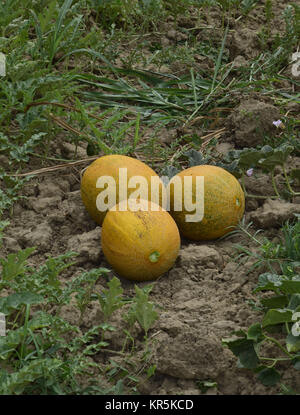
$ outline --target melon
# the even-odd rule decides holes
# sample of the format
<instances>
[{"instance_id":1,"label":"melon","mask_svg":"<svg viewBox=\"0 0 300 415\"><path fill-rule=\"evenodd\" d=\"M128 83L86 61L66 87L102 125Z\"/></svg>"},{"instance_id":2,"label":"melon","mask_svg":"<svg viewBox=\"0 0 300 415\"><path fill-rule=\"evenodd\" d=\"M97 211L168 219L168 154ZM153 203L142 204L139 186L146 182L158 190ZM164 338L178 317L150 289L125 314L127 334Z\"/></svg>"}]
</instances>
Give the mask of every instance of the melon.
<instances>
[{"instance_id":1,"label":"melon","mask_svg":"<svg viewBox=\"0 0 300 415\"><path fill-rule=\"evenodd\" d=\"M133 210L130 201L123 201L108 211L103 222L101 235L102 247L103 252L106 259L119 276L129 280L138 281L142 281L155 280L169 270L174 264L178 255L180 247L180 236L178 228L174 220L170 214L160 206L154 203L141 199L139 203L140 210ZM124 209L124 203L127 203L127 210Z\"/></svg>"},{"instance_id":2,"label":"melon","mask_svg":"<svg viewBox=\"0 0 300 415\"><path fill-rule=\"evenodd\" d=\"M150 200L161 205L162 201L162 192L164 187L159 177L154 170L141 161L131 157L116 154L104 156L97 159L89 165L82 176L80 189L82 201L86 209L94 221L101 225L109 208L126 199L134 195L138 191L142 191L140 199ZM135 177L143 178L143 185L135 184ZM153 184L153 177L159 181L159 186ZM156 199L151 198L152 186L153 188L153 193L157 196ZM132 183L134 187L129 187Z\"/></svg>"},{"instance_id":3,"label":"melon","mask_svg":"<svg viewBox=\"0 0 300 415\"><path fill-rule=\"evenodd\" d=\"M180 233L184 238L197 241L206 240L213 240L225 235L235 228L243 216L245 208L245 196L239 181L230 173L221 167L209 165L200 165L185 169L172 178L171 184L169 184L170 206L170 213L176 222L179 229ZM196 208L191 211L192 204L186 207L185 202L188 197L191 203L195 203L197 199L200 207L202 202L202 217L198 219L193 220L192 214L196 217ZM198 179L199 186L195 185Z\"/></svg>"}]
</instances>

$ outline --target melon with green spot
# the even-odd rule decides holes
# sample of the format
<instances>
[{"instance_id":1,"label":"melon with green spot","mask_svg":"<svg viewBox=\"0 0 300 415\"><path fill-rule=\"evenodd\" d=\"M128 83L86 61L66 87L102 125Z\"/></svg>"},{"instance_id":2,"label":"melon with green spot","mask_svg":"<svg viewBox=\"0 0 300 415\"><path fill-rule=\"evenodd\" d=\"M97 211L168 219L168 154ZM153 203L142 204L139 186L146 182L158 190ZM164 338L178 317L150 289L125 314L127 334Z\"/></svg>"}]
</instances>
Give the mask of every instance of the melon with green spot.
<instances>
[{"instance_id":1,"label":"melon with green spot","mask_svg":"<svg viewBox=\"0 0 300 415\"><path fill-rule=\"evenodd\" d=\"M180 192L172 183L170 186L170 212L176 222L180 232L184 238L197 241L204 240L213 240L225 235L236 228L237 225L243 216L245 209L245 196L239 181L230 173L221 167L209 165L199 165L184 170L174 176L181 179ZM202 198L204 204L203 219L195 222L187 222L187 215L193 215L196 211L188 211L185 207L184 194L191 198L192 203L196 203L196 197ZM196 176L203 177L204 188L203 194L196 195ZM178 204L181 200L182 206L182 210L177 210ZM190 181L184 181L184 177L191 177ZM202 188L199 185L198 189Z\"/></svg>"},{"instance_id":2,"label":"melon with green spot","mask_svg":"<svg viewBox=\"0 0 300 415\"><path fill-rule=\"evenodd\" d=\"M178 228L173 218L168 212L158 205L148 201L141 199L139 204L146 210L133 211L128 203L128 209L124 210L124 204L129 201L122 201L113 208L108 211L103 222L101 236L103 253L108 262L120 277L135 281L142 281L155 280L169 270L174 264L178 255L180 247L180 236Z\"/></svg>"}]
</instances>

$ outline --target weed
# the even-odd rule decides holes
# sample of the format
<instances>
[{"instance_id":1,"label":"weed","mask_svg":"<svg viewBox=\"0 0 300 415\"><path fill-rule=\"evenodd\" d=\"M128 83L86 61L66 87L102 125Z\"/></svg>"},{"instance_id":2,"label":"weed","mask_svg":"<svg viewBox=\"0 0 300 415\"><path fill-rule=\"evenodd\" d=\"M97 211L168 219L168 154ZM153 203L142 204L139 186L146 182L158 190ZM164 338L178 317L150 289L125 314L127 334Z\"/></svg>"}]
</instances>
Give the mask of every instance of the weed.
<instances>
[{"instance_id":1,"label":"weed","mask_svg":"<svg viewBox=\"0 0 300 415\"><path fill-rule=\"evenodd\" d=\"M300 278L296 271L300 266L299 233L300 222L299 217L292 223L288 221L282 227L282 237L279 243L274 243L264 238L260 241L257 237L259 230L253 236L249 231L250 224L239 229L257 244L260 253L254 253L240 245L235 246L241 253L238 258L253 257L256 261L252 268L259 268L263 265L267 265L270 271L260 274L257 285L253 291L254 293L265 291L270 295L261 299L259 306L255 305L255 309L263 313L262 323L253 323L247 331L241 330L232 333L232 338L223 339L223 345L231 350L239 358L239 366L249 369L256 373L259 381L266 386L273 386L281 382L281 375L276 367L284 362L294 369L298 369L300 360L299 352L300 348L298 333L299 328L295 318L300 309ZM276 348L272 357L264 354L265 344L271 344ZM282 274L278 275L271 264L278 263ZM293 393L290 388L281 383L281 388L284 394L289 390Z\"/></svg>"},{"instance_id":2,"label":"weed","mask_svg":"<svg viewBox=\"0 0 300 415\"><path fill-rule=\"evenodd\" d=\"M236 244L235 247L240 253L235 259L242 264L250 257L257 259L249 271L250 272L254 269L266 266L271 272L275 272L272 264L277 264L283 272L287 272L288 269L292 270L298 267L300 262L299 239L299 230L300 223L299 219L292 223L288 221L282 226L282 237L278 243L274 243L266 238L257 238L257 235L263 231L259 230L253 234L251 231L252 221L246 225L244 221L239 224L237 229L231 232L227 235L242 234L254 242L258 249L258 251L254 252L240 244Z\"/></svg>"},{"instance_id":3,"label":"weed","mask_svg":"<svg viewBox=\"0 0 300 415\"><path fill-rule=\"evenodd\" d=\"M136 296L130 301L122 297L123 291L119 280L115 277L108 282L108 289L98 294L95 286L98 280L110 271L103 268L87 271L63 285L58 276L75 263L69 261L75 255L72 251L55 258L50 258L37 270L27 264L27 260L35 248L28 248L13 254L9 254L7 259L0 259L2 270L0 281L0 291L4 289L13 292L0 298L0 311L6 315L7 335L0 338L0 357L9 370L1 368L0 375L2 380L0 390L1 394L72 394L82 393L79 378L85 375L94 392L101 392L101 378L96 383L94 378L96 368L100 377L99 367L88 359L102 352L110 344L104 340L104 332L117 330L107 322L112 314L129 301L133 304L130 313L130 325L137 320L146 334L158 316L148 298L151 286L142 290L136 287ZM70 303L72 296L76 301L76 306L80 313L80 324L84 313L91 301L98 299L103 313L103 322L81 334L78 327L71 324L59 315L62 306ZM122 387L125 387L125 378L131 383L135 378L131 372L118 364L114 369L123 370L123 380ZM115 382L115 373L111 367L107 374L109 380ZM112 388L119 388L121 384L115 383ZM55 314L48 312L56 306ZM125 356L124 349L119 353ZM147 341L147 351L149 346Z\"/></svg>"}]
</instances>

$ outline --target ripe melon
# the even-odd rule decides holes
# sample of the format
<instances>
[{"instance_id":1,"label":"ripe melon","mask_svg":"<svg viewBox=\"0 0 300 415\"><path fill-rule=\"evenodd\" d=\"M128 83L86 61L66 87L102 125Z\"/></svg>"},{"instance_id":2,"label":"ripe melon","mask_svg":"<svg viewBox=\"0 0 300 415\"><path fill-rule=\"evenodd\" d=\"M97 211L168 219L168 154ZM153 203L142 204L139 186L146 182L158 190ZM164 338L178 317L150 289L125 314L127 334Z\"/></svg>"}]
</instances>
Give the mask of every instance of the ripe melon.
<instances>
[{"instance_id":1,"label":"ripe melon","mask_svg":"<svg viewBox=\"0 0 300 415\"><path fill-rule=\"evenodd\" d=\"M216 166L208 165L198 165L182 171L172 178L180 178L182 184L179 185L179 191L172 183L170 186L170 212L176 222L180 232L184 238L197 241L204 240L210 240L218 238L226 234L234 229L243 216L245 208L245 198L244 193L238 180L230 173L224 169ZM194 204L196 200L196 176L203 176L204 180L204 191L202 197L204 203L203 220L193 221L187 222L187 215L191 215L197 211L189 211L185 208L184 199L184 194L190 195ZM184 183L184 177L191 177L190 185ZM182 211L175 205L181 201L182 203Z\"/></svg>"},{"instance_id":2,"label":"ripe melon","mask_svg":"<svg viewBox=\"0 0 300 415\"><path fill-rule=\"evenodd\" d=\"M104 255L111 266L120 276L129 280L140 281L154 280L169 270L175 262L180 248L180 235L176 223L168 212L158 205L142 199L139 204L144 210L133 211L128 200L128 209L124 212L122 205L127 201L124 201L109 210L103 222L101 240L102 238L102 248Z\"/></svg>"},{"instance_id":3,"label":"ripe melon","mask_svg":"<svg viewBox=\"0 0 300 415\"><path fill-rule=\"evenodd\" d=\"M139 176L144 178L148 192L141 198L150 200L151 196L151 177L155 177L160 180L155 171L142 162L134 158L122 155L108 155L99 158L90 164L84 172L81 181L81 197L84 205L92 218L101 226L105 216L109 208L134 194L135 188L128 189L128 185L134 176ZM126 169L127 180L123 176L127 191L127 196L119 192L119 186L120 182L119 173L119 168ZM96 186L99 178L104 179L105 175L110 177L115 180L116 193L115 191L116 198L114 199L113 195L114 189L112 185L102 185L97 188ZM157 200L151 200L159 204L162 204L162 192L163 186L162 181L157 192L158 197ZM108 194L104 200L99 198L106 193ZM136 188L140 187L137 184ZM99 210L99 203L101 206Z\"/></svg>"}]
</instances>

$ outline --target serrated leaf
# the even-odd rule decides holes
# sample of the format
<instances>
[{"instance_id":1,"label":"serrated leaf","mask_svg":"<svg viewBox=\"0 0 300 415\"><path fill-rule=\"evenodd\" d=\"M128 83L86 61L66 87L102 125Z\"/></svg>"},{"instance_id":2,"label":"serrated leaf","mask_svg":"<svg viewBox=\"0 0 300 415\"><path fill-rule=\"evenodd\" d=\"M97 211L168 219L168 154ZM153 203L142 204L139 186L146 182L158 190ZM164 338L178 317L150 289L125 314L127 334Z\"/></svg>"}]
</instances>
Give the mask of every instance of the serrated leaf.
<instances>
[{"instance_id":1,"label":"serrated leaf","mask_svg":"<svg viewBox=\"0 0 300 415\"><path fill-rule=\"evenodd\" d=\"M243 174L241 170L238 166L238 160L235 160L228 164L226 164L221 162L217 162L215 165L218 167L220 167L226 170L232 174L238 179L243 176L241 175Z\"/></svg>"},{"instance_id":2,"label":"serrated leaf","mask_svg":"<svg viewBox=\"0 0 300 415\"><path fill-rule=\"evenodd\" d=\"M233 161L234 160L238 160L242 151L243 150L229 150L225 156L224 157L224 161L229 163Z\"/></svg>"},{"instance_id":3,"label":"serrated leaf","mask_svg":"<svg viewBox=\"0 0 300 415\"><path fill-rule=\"evenodd\" d=\"M33 331L46 327L49 327L53 322L54 321L53 316L45 312L40 311L40 312L35 313L33 318L28 322L28 328L30 328L32 332Z\"/></svg>"},{"instance_id":4,"label":"serrated leaf","mask_svg":"<svg viewBox=\"0 0 300 415\"><path fill-rule=\"evenodd\" d=\"M82 353L85 355L93 355L99 352L103 347L107 347L109 344L109 343L104 341L97 342L99 343L89 345L84 349Z\"/></svg>"},{"instance_id":5,"label":"serrated leaf","mask_svg":"<svg viewBox=\"0 0 300 415\"><path fill-rule=\"evenodd\" d=\"M6 220L7 221L0 221L0 248L2 245L2 240L3 236L2 233L5 228L10 224L10 222ZM0 210L1 212L1 208Z\"/></svg>"},{"instance_id":6,"label":"serrated leaf","mask_svg":"<svg viewBox=\"0 0 300 415\"><path fill-rule=\"evenodd\" d=\"M104 331L116 331L117 329L113 326L107 323L103 323L101 324L98 326L97 325L97 329L98 327L103 330Z\"/></svg>"},{"instance_id":7,"label":"serrated leaf","mask_svg":"<svg viewBox=\"0 0 300 415\"><path fill-rule=\"evenodd\" d=\"M171 165L172 166L166 166L161 172L161 178L164 184L166 185L169 183L170 179L174 177L180 170L177 168Z\"/></svg>"},{"instance_id":8,"label":"serrated leaf","mask_svg":"<svg viewBox=\"0 0 300 415\"><path fill-rule=\"evenodd\" d=\"M109 318L114 311L122 307L125 303L121 296L122 296L123 290L119 279L115 277L107 283L109 289L105 290L100 294L98 294L98 298L103 312L106 319Z\"/></svg>"},{"instance_id":9,"label":"serrated leaf","mask_svg":"<svg viewBox=\"0 0 300 415\"><path fill-rule=\"evenodd\" d=\"M18 146L20 145L13 146L13 148L10 152L10 154L11 158L16 160L18 162L27 162L29 159L29 154L34 150L35 146L39 145L42 141L44 137L48 133L42 132L35 134L22 145L24 146Z\"/></svg>"},{"instance_id":10,"label":"serrated leaf","mask_svg":"<svg viewBox=\"0 0 300 415\"><path fill-rule=\"evenodd\" d=\"M190 167L207 164L209 163L209 159L204 157L203 156L200 152L193 149L190 150L184 154L188 159L188 163L189 167Z\"/></svg>"},{"instance_id":11,"label":"serrated leaf","mask_svg":"<svg viewBox=\"0 0 300 415\"><path fill-rule=\"evenodd\" d=\"M135 285L136 296L134 300L135 302L135 306L134 310L137 321L144 330L146 334L150 328L157 319L159 314L155 310L154 305L148 301L148 294L137 286Z\"/></svg>"},{"instance_id":12,"label":"serrated leaf","mask_svg":"<svg viewBox=\"0 0 300 415\"><path fill-rule=\"evenodd\" d=\"M28 363L16 372L10 373L5 376L0 383L0 394L9 395L20 395L23 393L27 386L32 385L36 380L40 378L45 379L51 379L56 370L63 366L64 363L58 359L44 358L42 359L36 359Z\"/></svg>"},{"instance_id":13,"label":"serrated leaf","mask_svg":"<svg viewBox=\"0 0 300 415\"><path fill-rule=\"evenodd\" d=\"M23 341L24 335L24 329L22 326L21 328L14 330L10 330L8 331L6 336L0 337L0 359L8 359L11 354L15 352L15 350L19 344Z\"/></svg>"},{"instance_id":14,"label":"serrated leaf","mask_svg":"<svg viewBox=\"0 0 300 415\"><path fill-rule=\"evenodd\" d=\"M35 249L34 247L32 248L27 248L16 253L8 254L7 260L3 259L0 259L0 263L2 266L2 278L3 282L12 280L25 271L25 267L27 258L32 254Z\"/></svg>"}]
</instances>

